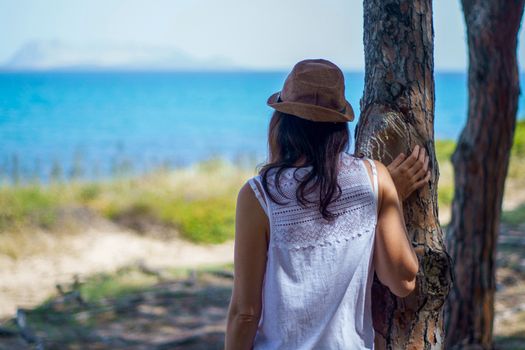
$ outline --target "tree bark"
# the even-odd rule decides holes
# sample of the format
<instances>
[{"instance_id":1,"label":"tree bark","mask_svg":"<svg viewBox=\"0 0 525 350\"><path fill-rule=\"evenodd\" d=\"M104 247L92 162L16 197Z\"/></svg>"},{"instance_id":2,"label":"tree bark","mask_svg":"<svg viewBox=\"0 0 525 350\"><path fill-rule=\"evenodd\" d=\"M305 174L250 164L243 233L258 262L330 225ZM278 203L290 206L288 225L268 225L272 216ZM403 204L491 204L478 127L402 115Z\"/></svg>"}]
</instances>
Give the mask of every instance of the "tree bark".
<instances>
[{"instance_id":1,"label":"tree bark","mask_svg":"<svg viewBox=\"0 0 525 350\"><path fill-rule=\"evenodd\" d=\"M451 285L451 261L444 247L443 233L438 221L437 185L439 173L434 147L434 129L433 26L431 0L364 0L365 89L361 103L361 114L356 131L356 151L387 164L400 152L408 154L416 144L425 147L430 159L432 177L429 183L410 197L404 204L404 210L408 233L419 260L420 266L416 282L416 290L405 298L399 298L394 295L374 277L373 291L373 315L377 349L442 349L444 341L443 322L443 306Z\"/></svg>"},{"instance_id":2,"label":"tree bark","mask_svg":"<svg viewBox=\"0 0 525 350\"><path fill-rule=\"evenodd\" d=\"M453 201L451 222L447 234L447 245L455 265L454 269L457 281L454 285L446 305L446 349L492 349L494 310L495 278L495 258L502 199L516 119L519 91L519 80L516 54L517 44L517 35L524 7L524 0L462 0L469 52L468 90L469 94L468 121L463 130L452 158L455 174L455 193Z\"/></svg>"}]
</instances>

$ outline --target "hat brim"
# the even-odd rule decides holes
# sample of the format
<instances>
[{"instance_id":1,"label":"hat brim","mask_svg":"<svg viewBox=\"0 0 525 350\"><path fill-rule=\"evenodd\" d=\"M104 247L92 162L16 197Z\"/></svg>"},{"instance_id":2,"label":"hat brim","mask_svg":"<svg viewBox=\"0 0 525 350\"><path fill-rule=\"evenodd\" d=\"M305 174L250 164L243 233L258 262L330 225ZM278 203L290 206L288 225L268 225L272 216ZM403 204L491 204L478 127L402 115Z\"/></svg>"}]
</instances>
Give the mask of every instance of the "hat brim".
<instances>
[{"instance_id":1,"label":"hat brim","mask_svg":"<svg viewBox=\"0 0 525 350\"><path fill-rule=\"evenodd\" d=\"M269 97L266 104L278 111L289 114L306 119L318 122L349 122L353 121L355 117L353 109L348 100L346 103L345 113L342 113L335 110L316 105L296 102L279 101L279 96L280 92L276 92Z\"/></svg>"}]
</instances>

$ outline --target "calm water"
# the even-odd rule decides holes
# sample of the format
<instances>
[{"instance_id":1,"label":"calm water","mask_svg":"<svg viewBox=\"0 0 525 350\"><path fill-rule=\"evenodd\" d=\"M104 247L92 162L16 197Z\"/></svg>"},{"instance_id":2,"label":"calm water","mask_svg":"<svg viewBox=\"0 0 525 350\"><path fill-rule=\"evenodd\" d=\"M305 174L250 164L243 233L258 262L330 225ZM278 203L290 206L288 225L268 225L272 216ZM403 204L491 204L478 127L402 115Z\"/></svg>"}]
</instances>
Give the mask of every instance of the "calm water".
<instances>
[{"instance_id":1,"label":"calm water","mask_svg":"<svg viewBox=\"0 0 525 350\"><path fill-rule=\"evenodd\" d=\"M52 171L69 175L75 172L81 176L94 177L107 175L119 167L141 172L163 164L174 166L183 165L215 155L220 155L233 160L246 155L260 161L265 158L267 125L272 110L265 105L266 98L281 87L286 73L100 73L4 73L0 74L0 177L36 177L46 179ZM466 118L466 76L458 73L438 74L436 76L436 119L435 130L437 138L457 138ZM357 112L363 88L363 73L346 73L347 97ZM520 98L520 112L524 101Z\"/></svg>"}]
</instances>

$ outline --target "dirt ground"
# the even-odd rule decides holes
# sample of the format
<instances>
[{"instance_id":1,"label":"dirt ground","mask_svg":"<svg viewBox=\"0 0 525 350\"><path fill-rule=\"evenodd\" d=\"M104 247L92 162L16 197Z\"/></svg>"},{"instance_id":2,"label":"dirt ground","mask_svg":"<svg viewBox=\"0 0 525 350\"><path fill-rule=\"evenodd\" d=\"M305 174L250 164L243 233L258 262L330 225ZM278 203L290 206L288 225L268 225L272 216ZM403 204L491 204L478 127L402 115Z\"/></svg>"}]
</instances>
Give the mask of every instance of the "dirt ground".
<instances>
[{"instance_id":1,"label":"dirt ground","mask_svg":"<svg viewBox=\"0 0 525 350\"><path fill-rule=\"evenodd\" d=\"M65 297L57 298L37 309L25 310L24 314L31 328L26 339L19 334L5 335L1 338L0 349L31 349L41 347L47 349L127 349L131 350L154 349L221 349L223 345L226 312L231 292L232 280L228 273L205 272L193 277L167 282L160 282L152 288L117 298L89 304L73 299L69 300ZM16 321L5 321L5 326L9 329Z\"/></svg>"},{"instance_id":2,"label":"dirt ground","mask_svg":"<svg viewBox=\"0 0 525 350\"><path fill-rule=\"evenodd\" d=\"M172 277L164 271L175 266L185 267L190 260L197 266L232 262L233 242L215 246L200 246L178 240L161 241L120 230L114 226L106 226L104 231L99 228L76 238L80 241L68 243L68 254L60 254L57 249L55 256L37 257L20 261L2 262L0 273L2 284L0 303L2 314L0 322L0 349L130 349L223 349L226 315L233 281L231 268L202 268L188 269L183 276ZM495 331L496 349L525 349L525 229L504 229L500 237L498 257ZM149 286L111 297L90 302L84 301L72 283L74 275L81 279L101 270L110 272L129 265L144 266L155 276L156 282ZM62 285L62 294L57 296L57 283ZM49 295L56 296L46 301Z\"/></svg>"},{"instance_id":3,"label":"dirt ground","mask_svg":"<svg viewBox=\"0 0 525 350\"><path fill-rule=\"evenodd\" d=\"M139 235L109 222L102 222L80 234L75 234L62 239L50 238L51 242L42 253L20 259L13 259L0 255L0 318L15 314L17 307L29 308L39 304L56 292L56 285L70 282L74 276L85 277L96 273L105 272L111 273L124 266L142 263L154 268L169 268L227 263L233 261L233 241L218 245L199 245L175 238L164 240L149 236ZM39 233L39 235L53 235L46 233Z\"/></svg>"},{"instance_id":4,"label":"dirt ground","mask_svg":"<svg viewBox=\"0 0 525 350\"><path fill-rule=\"evenodd\" d=\"M101 302L89 304L75 298L58 297L36 309L23 310L30 330L24 339L16 330L11 335L0 332L0 349L38 349L39 344L41 349L127 349L131 350L154 349L158 350L179 349L223 349L226 316L232 285L231 270L217 270L215 271L200 271L185 278L158 283L153 287L117 298L104 300ZM520 281L504 287L497 293L496 318L497 349L525 349L525 282ZM11 319L4 322L5 329L14 330L15 319ZM499 277L509 281L516 276L505 269L506 275Z\"/></svg>"}]
</instances>

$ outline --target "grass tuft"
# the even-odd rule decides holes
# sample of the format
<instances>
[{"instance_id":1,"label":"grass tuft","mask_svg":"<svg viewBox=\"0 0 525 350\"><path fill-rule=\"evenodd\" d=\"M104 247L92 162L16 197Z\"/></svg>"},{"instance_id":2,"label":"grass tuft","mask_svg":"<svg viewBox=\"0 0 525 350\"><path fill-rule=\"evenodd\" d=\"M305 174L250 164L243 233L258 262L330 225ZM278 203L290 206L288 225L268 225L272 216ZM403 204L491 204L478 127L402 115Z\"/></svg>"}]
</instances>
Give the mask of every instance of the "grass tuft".
<instances>
[{"instance_id":1,"label":"grass tuft","mask_svg":"<svg viewBox=\"0 0 525 350\"><path fill-rule=\"evenodd\" d=\"M0 187L0 232L18 227L29 226L36 226L44 228L51 228L56 221L58 204L60 200L59 194L44 188L33 185L25 187Z\"/></svg>"},{"instance_id":2,"label":"grass tuft","mask_svg":"<svg viewBox=\"0 0 525 350\"><path fill-rule=\"evenodd\" d=\"M508 211L504 211L502 214L502 222L512 226L517 226L521 224L525 223L525 204L523 204L517 208L513 210Z\"/></svg>"},{"instance_id":3,"label":"grass tuft","mask_svg":"<svg viewBox=\"0 0 525 350\"><path fill-rule=\"evenodd\" d=\"M98 302L107 298L116 298L121 297L154 285L158 282L158 278L152 275L146 274L136 269L123 268L112 274L106 273L98 274L91 276L80 286L79 290L82 297L86 302Z\"/></svg>"}]
</instances>

